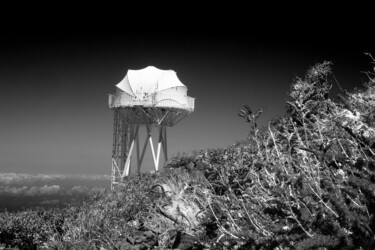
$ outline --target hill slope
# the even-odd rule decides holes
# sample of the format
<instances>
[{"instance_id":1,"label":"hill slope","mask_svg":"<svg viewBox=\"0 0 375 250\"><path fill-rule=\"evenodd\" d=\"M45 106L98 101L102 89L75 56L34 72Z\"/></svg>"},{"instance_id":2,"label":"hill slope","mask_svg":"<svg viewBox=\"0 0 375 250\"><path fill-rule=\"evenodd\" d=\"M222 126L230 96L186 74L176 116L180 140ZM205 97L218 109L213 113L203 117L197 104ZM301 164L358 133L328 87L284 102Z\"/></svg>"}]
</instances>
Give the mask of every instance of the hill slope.
<instances>
[{"instance_id":1,"label":"hill slope","mask_svg":"<svg viewBox=\"0 0 375 250\"><path fill-rule=\"evenodd\" d=\"M206 150L196 153L177 156L166 164L164 172L127 178L114 192L99 193L81 205L53 210L26 211L17 213L4 213L0 215L0 242L5 246L18 246L21 250L43 245L47 249L227 249L374 249L375 216L375 83L374 72L368 72L369 80L361 90L343 94L337 103L328 97L331 86L331 63L324 62L309 69L304 78L297 78L291 85L285 116L270 122L267 127L258 128L256 122L263 109L254 112L246 105L240 114L249 124L249 140L224 149Z\"/></svg>"}]
</instances>

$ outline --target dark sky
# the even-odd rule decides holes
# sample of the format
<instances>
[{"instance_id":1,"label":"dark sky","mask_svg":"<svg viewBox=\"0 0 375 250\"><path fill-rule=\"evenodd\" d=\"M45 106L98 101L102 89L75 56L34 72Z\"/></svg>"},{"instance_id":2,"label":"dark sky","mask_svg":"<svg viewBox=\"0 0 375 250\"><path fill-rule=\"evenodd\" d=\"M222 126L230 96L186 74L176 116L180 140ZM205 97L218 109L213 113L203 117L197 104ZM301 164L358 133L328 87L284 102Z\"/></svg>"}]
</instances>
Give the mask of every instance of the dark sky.
<instances>
[{"instance_id":1,"label":"dark sky","mask_svg":"<svg viewBox=\"0 0 375 250\"><path fill-rule=\"evenodd\" d=\"M264 125L271 119L283 114L289 86L296 76L303 77L308 67L325 60L333 61L333 71L342 88L350 90L355 86L360 87L367 77L360 72L371 69L370 60L363 52L371 52L375 56L375 48L365 34L358 31L355 35L343 32L328 35L306 30L302 32L275 33L264 35L248 32L175 32L168 28L162 32L52 32L41 32L22 34L11 32L1 36L0 45L0 173L53 174L110 174L111 164L113 114L108 107L108 94L115 91L115 85L123 79L128 69L140 69L151 65L161 69L172 69L189 90L188 95L196 98L196 111L168 132L169 155L201 149L225 147L247 137L247 125L236 115L244 102L254 109L268 105L261 121ZM151 169L149 157L144 170ZM149 148L147 154L151 155Z\"/></svg>"}]
</instances>

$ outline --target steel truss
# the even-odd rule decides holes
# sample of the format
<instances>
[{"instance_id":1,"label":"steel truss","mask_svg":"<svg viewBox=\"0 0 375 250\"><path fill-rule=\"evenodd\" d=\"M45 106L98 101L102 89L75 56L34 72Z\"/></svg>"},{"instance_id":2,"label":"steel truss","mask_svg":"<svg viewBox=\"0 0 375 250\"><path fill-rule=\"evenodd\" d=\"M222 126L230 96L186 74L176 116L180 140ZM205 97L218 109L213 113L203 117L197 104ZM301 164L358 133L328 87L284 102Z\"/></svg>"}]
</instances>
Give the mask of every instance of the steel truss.
<instances>
[{"instance_id":1,"label":"steel truss","mask_svg":"<svg viewBox=\"0 0 375 250\"><path fill-rule=\"evenodd\" d=\"M114 111L114 126L113 141L112 164L111 185L111 189L122 181L124 177L130 175L132 154L136 156L137 168L137 174L141 174L141 167L148 144L150 145L155 171L159 170L160 155L162 150L166 162L168 160L167 149L167 138L166 127L174 125L183 119L188 114L185 112L166 110L162 111L142 108L133 109L116 108ZM157 147L154 147L152 136L152 131L154 127L158 129L158 140ZM143 146L140 142L139 134L142 127L145 129L146 137Z\"/></svg>"}]
</instances>

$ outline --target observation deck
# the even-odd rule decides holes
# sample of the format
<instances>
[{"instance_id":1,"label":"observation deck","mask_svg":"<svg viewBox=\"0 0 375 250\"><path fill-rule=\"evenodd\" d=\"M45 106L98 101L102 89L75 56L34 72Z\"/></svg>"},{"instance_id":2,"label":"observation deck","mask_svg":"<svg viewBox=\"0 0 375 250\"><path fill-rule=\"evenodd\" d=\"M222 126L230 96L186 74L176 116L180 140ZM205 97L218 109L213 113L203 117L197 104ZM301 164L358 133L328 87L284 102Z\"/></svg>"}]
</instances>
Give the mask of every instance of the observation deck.
<instances>
[{"instance_id":1,"label":"observation deck","mask_svg":"<svg viewBox=\"0 0 375 250\"><path fill-rule=\"evenodd\" d=\"M156 124L158 125L172 127L189 114L194 111L195 98L176 94L164 93L155 93L148 95L141 99L123 92L119 92L109 95L109 108L118 110L121 114L123 121L128 124L139 125L149 125Z\"/></svg>"},{"instance_id":2,"label":"observation deck","mask_svg":"<svg viewBox=\"0 0 375 250\"><path fill-rule=\"evenodd\" d=\"M160 93L156 93L149 95L145 98L141 99L130 95L125 92L117 92L117 93L109 95L109 108L124 108L128 107L130 108L138 106L149 108L161 108L173 110L178 110L190 112L194 111L195 98L187 96L175 95Z\"/></svg>"}]
</instances>

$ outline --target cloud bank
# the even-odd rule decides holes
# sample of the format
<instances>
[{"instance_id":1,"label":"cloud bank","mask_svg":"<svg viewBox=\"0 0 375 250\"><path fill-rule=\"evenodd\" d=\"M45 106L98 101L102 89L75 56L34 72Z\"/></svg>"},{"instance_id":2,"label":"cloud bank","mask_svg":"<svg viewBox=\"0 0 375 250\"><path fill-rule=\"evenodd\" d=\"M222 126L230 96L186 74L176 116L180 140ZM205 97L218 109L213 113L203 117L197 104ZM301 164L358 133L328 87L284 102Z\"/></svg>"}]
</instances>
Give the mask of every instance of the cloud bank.
<instances>
[{"instance_id":1,"label":"cloud bank","mask_svg":"<svg viewBox=\"0 0 375 250\"><path fill-rule=\"evenodd\" d=\"M39 174L35 175L10 173L0 173L0 211L4 209L13 210L17 210L21 208L28 208L38 206L44 206L48 207L81 201L88 197L93 193L102 192L109 188L110 176L106 175L53 175Z\"/></svg>"},{"instance_id":2,"label":"cloud bank","mask_svg":"<svg viewBox=\"0 0 375 250\"><path fill-rule=\"evenodd\" d=\"M56 175L58 174L52 175L41 174L33 175L28 174L8 173L0 173L0 185L23 185L38 182L64 181L65 180L82 181L86 180L86 181L109 180L110 180L110 176L108 175Z\"/></svg>"},{"instance_id":3,"label":"cloud bank","mask_svg":"<svg viewBox=\"0 0 375 250\"><path fill-rule=\"evenodd\" d=\"M18 196L16 197L25 196L29 197L40 196L50 196L57 195L64 196L85 195L89 195L96 192L101 192L106 189L103 187L94 187L80 186L66 187L62 187L58 185L53 185L49 186L45 185L43 186L30 186L32 187L24 186L19 187L17 186L0 186L0 196Z\"/></svg>"}]
</instances>

